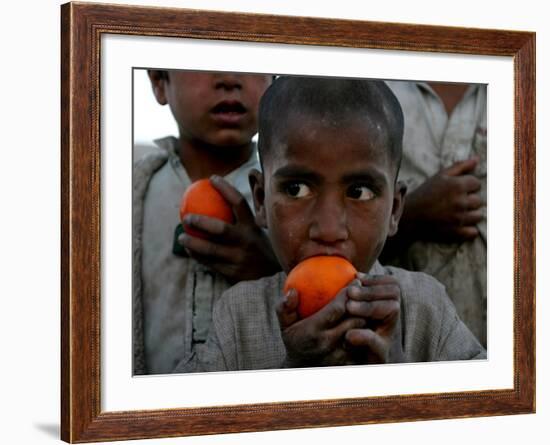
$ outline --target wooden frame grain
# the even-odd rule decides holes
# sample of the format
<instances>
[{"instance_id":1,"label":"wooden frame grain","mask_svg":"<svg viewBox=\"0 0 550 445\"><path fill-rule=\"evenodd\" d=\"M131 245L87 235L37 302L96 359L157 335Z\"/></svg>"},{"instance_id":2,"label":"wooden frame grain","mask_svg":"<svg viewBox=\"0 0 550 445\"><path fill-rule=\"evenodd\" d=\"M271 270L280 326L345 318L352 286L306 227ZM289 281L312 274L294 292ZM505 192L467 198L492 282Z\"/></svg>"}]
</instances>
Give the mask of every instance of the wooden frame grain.
<instances>
[{"instance_id":1,"label":"wooden frame grain","mask_svg":"<svg viewBox=\"0 0 550 445\"><path fill-rule=\"evenodd\" d=\"M535 33L523 32L264 15L83 3L68 3L61 6L61 107L62 113L61 208L61 329L61 438L69 443L84 442L345 425L447 418L532 413L535 407ZM347 47L509 56L514 59L515 116L514 241L514 389L467 392L240 405L236 406L123 412L102 412L100 406L100 180L100 39L102 34L121 34Z\"/></svg>"}]
</instances>

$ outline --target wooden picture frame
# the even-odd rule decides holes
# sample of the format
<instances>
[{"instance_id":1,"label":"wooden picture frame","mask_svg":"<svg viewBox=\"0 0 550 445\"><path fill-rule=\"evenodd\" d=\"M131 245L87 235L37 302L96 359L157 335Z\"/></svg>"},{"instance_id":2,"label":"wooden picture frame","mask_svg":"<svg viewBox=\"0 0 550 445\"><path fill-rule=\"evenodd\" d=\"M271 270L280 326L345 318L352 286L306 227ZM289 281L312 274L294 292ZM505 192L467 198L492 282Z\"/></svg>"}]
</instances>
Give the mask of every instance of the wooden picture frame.
<instances>
[{"instance_id":1,"label":"wooden picture frame","mask_svg":"<svg viewBox=\"0 0 550 445\"><path fill-rule=\"evenodd\" d=\"M301 428L434 419L533 413L535 406L535 33L524 32L265 15L83 3L68 3L61 6L61 74L62 146L61 177L62 226L61 263L61 353L61 438L70 443ZM102 34L113 34L274 43L502 56L513 57L515 106L514 115L514 280L513 389L272 403L102 413L100 387L101 334L100 325L101 290L100 261L100 162L100 76L101 38Z\"/></svg>"}]
</instances>

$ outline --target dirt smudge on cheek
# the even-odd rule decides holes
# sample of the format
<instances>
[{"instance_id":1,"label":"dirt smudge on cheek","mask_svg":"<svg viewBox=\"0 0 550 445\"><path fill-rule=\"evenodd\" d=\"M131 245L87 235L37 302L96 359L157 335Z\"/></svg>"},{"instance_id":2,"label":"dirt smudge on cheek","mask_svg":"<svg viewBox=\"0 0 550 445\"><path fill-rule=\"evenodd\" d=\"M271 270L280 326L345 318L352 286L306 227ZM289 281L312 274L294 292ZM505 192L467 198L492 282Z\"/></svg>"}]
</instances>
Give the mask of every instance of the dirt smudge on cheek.
<instances>
[{"instance_id":1,"label":"dirt smudge on cheek","mask_svg":"<svg viewBox=\"0 0 550 445\"><path fill-rule=\"evenodd\" d=\"M302 233L307 233L307 229L305 226L307 223L305 215L299 210L298 206L293 205L286 202L275 200L272 204L271 214L272 214L271 222L273 226L272 230L277 233L277 238L281 241L294 245L295 243L300 241L299 238Z\"/></svg>"}]
</instances>

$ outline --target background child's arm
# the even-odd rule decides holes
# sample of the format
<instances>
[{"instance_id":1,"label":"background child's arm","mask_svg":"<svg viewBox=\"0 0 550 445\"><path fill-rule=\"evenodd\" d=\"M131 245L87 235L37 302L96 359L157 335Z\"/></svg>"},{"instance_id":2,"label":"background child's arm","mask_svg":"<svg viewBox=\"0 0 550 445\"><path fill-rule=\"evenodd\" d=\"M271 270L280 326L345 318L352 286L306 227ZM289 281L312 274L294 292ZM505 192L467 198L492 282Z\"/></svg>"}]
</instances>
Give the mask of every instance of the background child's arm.
<instances>
[{"instance_id":1,"label":"background child's arm","mask_svg":"<svg viewBox=\"0 0 550 445\"><path fill-rule=\"evenodd\" d=\"M283 297L277 307L277 312L283 340L287 353L285 367L331 366L336 365L343 365L352 363L349 353L344 346L344 338L347 331L364 327L365 321L360 318L346 316L347 287L341 290L333 300L319 311L307 318L299 319L297 312L299 296L293 288Z\"/></svg>"},{"instance_id":2,"label":"background child's arm","mask_svg":"<svg viewBox=\"0 0 550 445\"><path fill-rule=\"evenodd\" d=\"M477 237L479 232L476 226L483 218L480 208L484 205L479 195L482 181L473 174L479 162L479 158L472 158L454 164L428 179L415 190L406 196L404 210L399 225L399 231L394 237L388 238L383 254L383 258L391 256L415 241L420 240L442 242L459 242Z\"/></svg>"},{"instance_id":3,"label":"background child's arm","mask_svg":"<svg viewBox=\"0 0 550 445\"><path fill-rule=\"evenodd\" d=\"M235 224L228 224L220 220L199 215L187 215L185 223L210 235L207 240L184 234L180 236L179 241L188 251L190 256L206 266L224 275L229 281L234 283L245 280L251 280L271 275L280 270L280 266L273 252L268 238L262 229L256 225L254 216L245 198L240 192L221 177L215 176L211 178L211 182L231 205L236 219Z\"/></svg>"}]
</instances>

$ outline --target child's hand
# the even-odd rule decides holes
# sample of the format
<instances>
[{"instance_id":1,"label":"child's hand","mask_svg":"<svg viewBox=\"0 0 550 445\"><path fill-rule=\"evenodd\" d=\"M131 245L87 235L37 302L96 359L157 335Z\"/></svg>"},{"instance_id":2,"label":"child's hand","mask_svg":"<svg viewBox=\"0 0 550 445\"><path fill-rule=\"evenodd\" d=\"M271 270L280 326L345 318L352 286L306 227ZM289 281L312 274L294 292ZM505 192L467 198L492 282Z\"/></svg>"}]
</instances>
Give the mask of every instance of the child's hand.
<instances>
[{"instance_id":1,"label":"child's hand","mask_svg":"<svg viewBox=\"0 0 550 445\"><path fill-rule=\"evenodd\" d=\"M365 320L357 317L348 317L346 313L346 306L348 286L340 291L334 299L315 314L300 320L297 312L299 296L295 289L291 289L281 300L277 306L277 312L282 336L287 352L285 366L290 367L324 366L343 365L353 363L344 341L346 332L362 328L365 324Z\"/></svg>"},{"instance_id":2,"label":"child's hand","mask_svg":"<svg viewBox=\"0 0 550 445\"><path fill-rule=\"evenodd\" d=\"M187 250L190 256L206 266L224 275L232 282L256 279L276 273L280 268L267 237L260 227L256 225L253 215L244 196L235 188L222 178L214 175L210 180L216 189L221 193L231 206L236 220L234 224L228 224L218 219L194 214L185 216L185 224L200 230L208 234L208 239L202 239L185 233L181 235L178 240Z\"/></svg>"},{"instance_id":3,"label":"child's hand","mask_svg":"<svg viewBox=\"0 0 550 445\"><path fill-rule=\"evenodd\" d=\"M483 205L479 193L481 182L473 173L479 163L479 159L475 157L470 159L456 163L440 172L427 180L417 189L409 194L406 201L400 227L406 229L407 224L412 224L415 228L414 232L420 235L423 239L444 242L451 242L472 239L478 236L479 232L476 225L484 218L480 209Z\"/></svg>"},{"instance_id":4,"label":"child's hand","mask_svg":"<svg viewBox=\"0 0 550 445\"><path fill-rule=\"evenodd\" d=\"M400 316L400 301L401 295L400 288L395 278L389 275L377 276L370 276L359 273L360 285L350 285L347 289L347 294L349 298L346 303L347 314L352 317L360 317L365 320L365 326L348 330L345 336L347 347L352 353L356 364L367 363L388 363L391 349L394 356L390 357L392 362L401 362L402 352L399 341L399 347L392 349L392 343Z\"/></svg>"}]
</instances>

